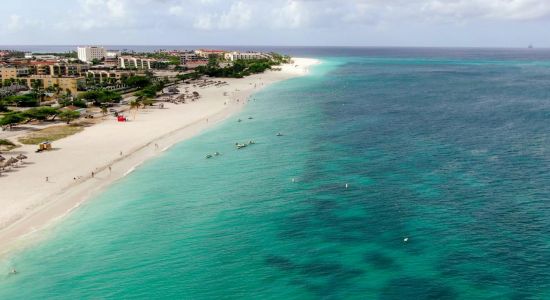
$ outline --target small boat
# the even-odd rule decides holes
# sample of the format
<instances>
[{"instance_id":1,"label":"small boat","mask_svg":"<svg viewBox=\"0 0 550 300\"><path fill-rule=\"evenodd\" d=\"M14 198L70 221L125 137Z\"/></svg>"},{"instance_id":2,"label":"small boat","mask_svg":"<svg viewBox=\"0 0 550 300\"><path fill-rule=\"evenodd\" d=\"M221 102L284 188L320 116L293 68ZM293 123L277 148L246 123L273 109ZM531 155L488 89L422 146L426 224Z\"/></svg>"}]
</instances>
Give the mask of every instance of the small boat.
<instances>
[{"instance_id":1,"label":"small boat","mask_svg":"<svg viewBox=\"0 0 550 300\"><path fill-rule=\"evenodd\" d=\"M241 149L247 147L247 145L245 144L239 144L237 143L236 145L237 149Z\"/></svg>"},{"instance_id":2,"label":"small boat","mask_svg":"<svg viewBox=\"0 0 550 300\"><path fill-rule=\"evenodd\" d=\"M206 154L206 159L212 158L213 156L209 154L207 156Z\"/></svg>"},{"instance_id":3,"label":"small boat","mask_svg":"<svg viewBox=\"0 0 550 300\"><path fill-rule=\"evenodd\" d=\"M242 120L240 119L238 119L238 122L242 122Z\"/></svg>"},{"instance_id":4,"label":"small boat","mask_svg":"<svg viewBox=\"0 0 550 300\"><path fill-rule=\"evenodd\" d=\"M214 155L217 156L221 155L221 153L217 152L215 152Z\"/></svg>"},{"instance_id":5,"label":"small boat","mask_svg":"<svg viewBox=\"0 0 550 300\"><path fill-rule=\"evenodd\" d=\"M280 136L279 137L284 135L281 134L283 133L280 133L280 132L276 134L276 136Z\"/></svg>"},{"instance_id":6,"label":"small boat","mask_svg":"<svg viewBox=\"0 0 550 300\"><path fill-rule=\"evenodd\" d=\"M248 117L249 120L252 120L254 118L252 117Z\"/></svg>"},{"instance_id":7,"label":"small boat","mask_svg":"<svg viewBox=\"0 0 550 300\"><path fill-rule=\"evenodd\" d=\"M254 144L256 143L252 140L251 140L247 143L250 145Z\"/></svg>"}]
</instances>

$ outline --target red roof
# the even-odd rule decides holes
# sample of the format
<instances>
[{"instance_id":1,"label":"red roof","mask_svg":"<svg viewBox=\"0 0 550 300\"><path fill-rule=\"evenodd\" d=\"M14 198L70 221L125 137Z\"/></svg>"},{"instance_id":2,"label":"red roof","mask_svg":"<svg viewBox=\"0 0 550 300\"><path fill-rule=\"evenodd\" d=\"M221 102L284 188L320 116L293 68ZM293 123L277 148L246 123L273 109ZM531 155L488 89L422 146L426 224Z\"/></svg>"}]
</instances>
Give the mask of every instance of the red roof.
<instances>
[{"instance_id":1,"label":"red roof","mask_svg":"<svg viewBox=\"0 0 550 300\"><path fill-rule=\"evenodd\" d=\"M223 53L227 51L221 50L217 50L203 49L199 49L199 51L210 53Z\"/></svg>"}]
</instances>

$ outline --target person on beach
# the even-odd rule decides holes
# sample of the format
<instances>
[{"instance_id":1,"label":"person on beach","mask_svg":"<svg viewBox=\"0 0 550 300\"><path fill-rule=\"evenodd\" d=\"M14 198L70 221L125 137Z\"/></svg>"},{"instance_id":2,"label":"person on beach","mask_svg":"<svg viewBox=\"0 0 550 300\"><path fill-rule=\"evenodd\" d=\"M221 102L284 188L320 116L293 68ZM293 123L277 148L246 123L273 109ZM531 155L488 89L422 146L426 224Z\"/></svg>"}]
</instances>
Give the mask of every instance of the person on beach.
<instances>
[{"instance_id":1,"label":"person on beach","mask_svg":"<svg viewBox=\"0 0 550 300\"><path fill-rule=\"evenodd\" d=\"M45 180L47 182L49 182L49 177L46 177Z\"/></svg>"},{"instance_id":2,"label":"person on beach","mask_svg":"<svg viewBox=\"0 0 550 300\"><path fill-rule=\"evenodd\" d=\"M94 178L95 174L92 170L91 175L91 177Z\"/></svg>"},{"instance_id":3,"label":"person on beach","mask_svg":"<svg viewBox=\"0 0 550 300\"><path fill-rule=\"evenodd\" d=\"M112 169L110 165L108 168L110 173L111 173Z\"/></svg>"}]
</instances>

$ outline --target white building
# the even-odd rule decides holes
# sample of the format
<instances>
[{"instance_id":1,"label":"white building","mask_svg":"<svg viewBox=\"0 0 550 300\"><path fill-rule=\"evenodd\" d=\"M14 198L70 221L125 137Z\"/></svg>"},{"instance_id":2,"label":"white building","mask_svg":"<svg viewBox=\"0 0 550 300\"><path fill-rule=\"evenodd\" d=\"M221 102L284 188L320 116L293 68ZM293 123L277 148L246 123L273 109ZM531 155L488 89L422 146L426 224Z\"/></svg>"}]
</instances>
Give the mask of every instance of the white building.
<instances>
[{"instance_id":1,"label":"white building","mask_svg":"<svg viewBox=\"0 0 550 300\"><path fill-rule=\"evenodd\" d=\"M226 53L224 56L225 59L231 61L241 60L262 59L268 59L272 57L268 54L257 52L229 52L231 53Z\"/></svg>"},{"instance_id":2,"label":"white building","mask_svg":"<svg viewBox=\"0 0 550 300\"><path fill-rule=\"evenodd\" d=\"M181 53L180 56L180 63L183 65L187 65L188 63L192 63L201 60L202 58L198 56L193 52L188 52L184 53Z\"/></svg>"},{"instance_id":3,"label":"white building","mask_svg":"<svg viewBox=\"0 0 550 300\"><path fill-rule=\"evenodd\" d=\"M26 52L24 57L26 58L24 59L28 59L47 60L56 60L60 57L54 56L56 55L44 54L34 54L30 52Z\"/></svg>"},{"instance_id":4,"label":"white building","mask_svg":"<svg viewBox=\"0 0 550 300\"><path fill-rule=\"evenodd\" d=\"M148 70L152 68L152 63L153 63L157 60L144 58L127 56L121 56L123 57L119 57L119 65L118 63L119 68L124 69L143 69Z\"/></svg>"},{"instance_id":5,"label":"white building","mask_svg":"<svg viewBox=\"0 0 550 300\"><path fill-rule=\"evenodd\" d=\"M106 50L106 54L105 55L106 59L113 59L115 60L122 55L121 51L117 50Z\"/></svg>"},{"instance_id":6,"label":"white building","mask_svg":"<svg viewBox=\"0 0 550 300\"><path fill-rule=\"evenodd\" d=\"M84 46L86 47L78 47L77 49L78 59L84 62L91 62L95 59L100 60L104 59L106 56L106 50L102 47L88 46Z\"/></svg>"}]
</instances>

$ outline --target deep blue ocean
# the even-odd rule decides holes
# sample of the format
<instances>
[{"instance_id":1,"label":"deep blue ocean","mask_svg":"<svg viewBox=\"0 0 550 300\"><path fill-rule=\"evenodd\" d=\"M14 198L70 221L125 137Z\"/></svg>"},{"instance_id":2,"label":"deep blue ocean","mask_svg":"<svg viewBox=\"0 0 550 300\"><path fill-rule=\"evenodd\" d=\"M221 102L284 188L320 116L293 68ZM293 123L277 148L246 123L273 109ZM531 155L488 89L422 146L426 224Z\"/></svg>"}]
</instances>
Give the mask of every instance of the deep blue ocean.
<instances>
[{"instance_id":1,"label":"deep blue ocean","mask_svg":"<svg viewBox=\"0 0 550 300\"><path fill-rule=\"evenodd\" d=\"M275 51L321 59L324 63L313 68L309 76L277 83L256 94L240 114L190 140L182 142L159 157L148 162L47 231L47 238L0 261L0 269L6 275L13 265L20 273L0 276L0 299L449 299L550 299L550 90L550 50L387 48L282 48ZM234 142L254 140L258 143L242 150L234 150ZM203 156L218 150L223 155L207 160Z\"/></svg>"}]
</instances>

